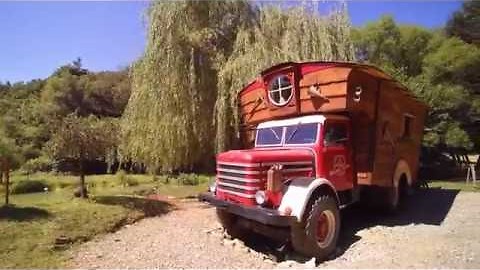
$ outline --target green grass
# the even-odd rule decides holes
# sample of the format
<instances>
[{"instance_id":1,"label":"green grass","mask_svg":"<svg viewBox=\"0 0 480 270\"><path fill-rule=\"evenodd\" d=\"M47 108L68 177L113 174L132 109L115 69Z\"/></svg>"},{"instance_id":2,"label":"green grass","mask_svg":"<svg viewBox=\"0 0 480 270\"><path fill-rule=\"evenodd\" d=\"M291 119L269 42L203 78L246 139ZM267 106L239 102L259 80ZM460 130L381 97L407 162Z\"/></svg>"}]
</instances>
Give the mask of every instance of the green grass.
<instances>
[{"instance_id":1,"label":"green grass","mask_svg":"<svg viewBox=\"0 0 480 270\"><path fill-rule=\"evenodd\" d=\"M152 215L152 208L157 213L161 214L171 210L168 204L153 205L148 201L137 195L143 195L155 193L165 196L182 197L195 196L198 192L207 190L209 176L199 176L200 184L193 186L179 185L175 179L171 179L167 184L161 176L155 182L152 176L142 175L129 175L137 180L138 185L132 186L122 186L116 175L93 175L86 178L91 197L90 201L72 197L78 182L78 177L64 175L42 174L36 174L28 176L15 173L12 176L12 185L22 180L28 179L45 181L52 187L49 192L11 195L12 206L0 208L0 268L48 268L65 266L67 260L65 250L55 245L55 240L60 237L68 242L66 248L88 240L96 235L116 230L119 226L136 220L146 215Z\"/></svg>"},{"instance_id":2,"label":"green grass","mask_svg":"<svg viewBox=\"0 0 480 270\"><path fill-rule=\"evenodd\" d=\"M142 217L142 212L115 205L106 205L94 203L90 201L74 198L70 192L57 191L55 192L14 195L10 198L14 205L0 209L0 259L2 268L46 268L62 266L65 259L64 251L55 249L55 238L62 237L72 244L90 239L96 234L109 232L126 223Z\"/></svg>"},{"instance_id":3,"label":"green grass","mask_svg":"<svg viewBox=\"0 0 480 270\"><path fill-rule=\"evenodd\" d=\"M430 182L429 181L429 186L433 188L437 188L450 189L463 191L472 192L480 192L480 180L478 180L476 185L474 185L470 182L471 183L466 184L465 179L460 179L456 180L449 180L451 181L443 180L434 180Z\"/></svg>"},{"instance_id":4,"label":"green grass","mask_svg":"<svg viewBox=\"0 0 480 270\"><path fill-rule=\"evenodd\" d=\"M169 178L167 184L165 176L159 176L155 179L150 175L128 175L128 177L135 179L138 185L134 186L122 186L119 178L115 175L108 175L91 175L86 177L86 182L90 192L94 195L100 194L103 195L140 195L151 192L155 189L164 195L178 197L182 197L191 196L207 189L211 176L203 175L198 175L199 185L183 185L175 178ZM19 173L13 173L11 179L12 185L19 181L28 179L35 180L43 180L54 190L63 190L67 189L72 190L76 188L78 184L78 176L42 173L38 173L27 176Z\"/></svg>"}]
</instances>

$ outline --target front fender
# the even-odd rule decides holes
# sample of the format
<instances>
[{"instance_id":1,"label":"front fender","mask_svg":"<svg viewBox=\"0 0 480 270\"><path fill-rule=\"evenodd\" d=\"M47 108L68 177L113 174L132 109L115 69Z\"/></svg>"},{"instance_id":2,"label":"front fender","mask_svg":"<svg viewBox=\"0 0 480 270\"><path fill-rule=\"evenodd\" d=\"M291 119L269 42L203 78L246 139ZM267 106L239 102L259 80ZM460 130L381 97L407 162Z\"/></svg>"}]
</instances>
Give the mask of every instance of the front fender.
<instances>
[{"instance_id":1,"label":"front fender","mask_svg":"<svg viewBox=\"0 0 480 270\"><path fill-rule=\"evenodd\" d=\"M290 184L288 185L284 194L280 205L278 209L280 212L284 212L288 207L292 210L290 215L295 216L298 222L301 222L305 209L312 194L316 189L322 186L327 185L336 194L338 202L338 196L331 182L323 178L319 178L315 179L306 177L304 178L298 178L292 179Z\"/></svg>"}]
</instances>

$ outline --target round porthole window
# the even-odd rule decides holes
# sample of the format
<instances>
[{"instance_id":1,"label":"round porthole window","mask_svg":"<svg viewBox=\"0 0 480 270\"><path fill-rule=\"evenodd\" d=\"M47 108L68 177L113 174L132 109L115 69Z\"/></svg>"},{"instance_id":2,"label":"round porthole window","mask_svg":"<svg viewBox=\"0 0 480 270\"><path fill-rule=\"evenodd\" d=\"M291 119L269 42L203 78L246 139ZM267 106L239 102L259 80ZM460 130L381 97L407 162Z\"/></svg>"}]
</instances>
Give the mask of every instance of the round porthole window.
<instances>
[{"instance_id":1,"label":"round porthole window","mask_svg":"<svg viewBox=\"0 0 480 270\"><path fill-rule=\"evenodd\" d=\"M293 95L293 87L289 77L285 75L280 75L273 78L270 82L268 86L268 96L271 103L277 106L282 106L288 103L291 99Z\"/></svg>"}]
</instances>

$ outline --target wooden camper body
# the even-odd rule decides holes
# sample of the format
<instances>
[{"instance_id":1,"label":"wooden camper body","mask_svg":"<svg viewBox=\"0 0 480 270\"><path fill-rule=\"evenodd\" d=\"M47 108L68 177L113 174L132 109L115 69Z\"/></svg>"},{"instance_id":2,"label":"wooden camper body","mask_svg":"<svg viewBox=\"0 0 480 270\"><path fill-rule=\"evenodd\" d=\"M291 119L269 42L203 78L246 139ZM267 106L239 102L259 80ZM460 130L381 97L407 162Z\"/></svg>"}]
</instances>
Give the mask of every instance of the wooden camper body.
<instances>
[{"instance_id":1,"label":"wooden camper body","mask_svg":"<svg viewBox=\"0 0 480 270\"><path fill-rule=\"evenodd\" d=\"M278 65L266 70L254 81L245 87L239 94L239 108L241 119L241 138L245 148L252 147L256 126L260 123L270 120L288 118L304 115L315 114L323 114L327 116L331 114L340 114L348 116L351 120L352 134L353 160L358 184L363 185L391 186L394 171L398 160L403 159L409 164L413 182L416 179L421 140L423 135L424 121L427 110L426 105L415 98L411 92L391 77L373 66L350 63L328 62L317 62L295 63L290 62ZM269 99L267 89L270 81L279 75L288 75L293 85L293 96L285 106L275 106Z\"/></svg>"}]
</instances>

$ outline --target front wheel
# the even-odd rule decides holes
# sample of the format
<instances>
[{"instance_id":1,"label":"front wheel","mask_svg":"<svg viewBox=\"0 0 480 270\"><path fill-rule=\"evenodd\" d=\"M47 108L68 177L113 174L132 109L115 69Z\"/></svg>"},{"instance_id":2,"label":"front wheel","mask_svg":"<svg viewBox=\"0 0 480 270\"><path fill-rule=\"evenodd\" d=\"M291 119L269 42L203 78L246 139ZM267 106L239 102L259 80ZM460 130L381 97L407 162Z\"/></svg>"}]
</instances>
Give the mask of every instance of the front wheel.
<instances>
[{"instance_id":1,"label":"front wheel","mask_svg":"<svg viewBox=\"0 0 480 270\"><path fill-rule=\"evenodd\" d=\"M321 260L326 259L335 250L339 234L340 226L340 219L339 210L335 199L330 196L322 196L314 202L306 219L304 228L302 225L292 227L292 244L295 250L304 255L314 257Z\"/></svg>"}]
</instances>

